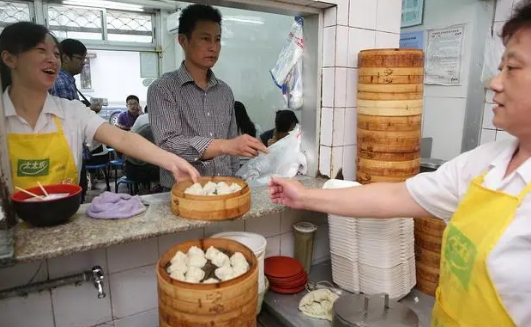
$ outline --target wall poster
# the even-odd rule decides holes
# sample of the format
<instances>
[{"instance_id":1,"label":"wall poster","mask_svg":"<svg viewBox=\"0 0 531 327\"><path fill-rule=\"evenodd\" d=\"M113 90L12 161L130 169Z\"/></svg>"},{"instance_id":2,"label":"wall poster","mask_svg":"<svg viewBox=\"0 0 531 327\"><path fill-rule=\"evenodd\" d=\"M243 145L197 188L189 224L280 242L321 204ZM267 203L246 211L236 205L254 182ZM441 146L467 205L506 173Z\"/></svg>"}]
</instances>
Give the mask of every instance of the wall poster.
<instances>
[{"instance_id":1,"label":"wall poster","mask_svg":"<svg viewBox=\"0 0 531 327\"><path fill-rule=\"evenodd\" d=\"M423 23L424 0L402 0L401 28L419 25Z\"/></svg>"},{"instance_id":2,"label":"wall poster","mask_svg":"<svg viewBox=\"0 0 531 327\"><path fill-rule=\"evenodd\" d=\"M460 85L461 81L461 64L463 53L463 44L465 25L456 25L451 27L440 29L434 29L428 31L427 43L425 55L425 84L448 85Z\"/></svg>"}]
</instances>

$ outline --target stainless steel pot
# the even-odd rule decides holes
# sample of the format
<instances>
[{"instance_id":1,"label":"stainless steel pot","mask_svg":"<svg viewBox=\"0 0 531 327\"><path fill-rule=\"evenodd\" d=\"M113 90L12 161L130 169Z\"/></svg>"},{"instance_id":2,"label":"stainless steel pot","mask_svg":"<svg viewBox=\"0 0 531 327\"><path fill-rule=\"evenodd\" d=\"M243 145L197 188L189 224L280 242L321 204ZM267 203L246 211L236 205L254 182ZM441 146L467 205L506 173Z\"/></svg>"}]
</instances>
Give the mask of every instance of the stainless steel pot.
<instances>
[{"instance_id":1,"label":"stainless steel pot","mask_svg":"<svg viewBox=\"0 0 531 327\"><path fill-rule=\"evenodd\" d=\"M347 294L335 301L333 308L334 313L332 327L417 327L419 323L418 316L411 309L404 305L394 301L389 301L388 294L382 295Z\"/></svg>"}]
</instances>

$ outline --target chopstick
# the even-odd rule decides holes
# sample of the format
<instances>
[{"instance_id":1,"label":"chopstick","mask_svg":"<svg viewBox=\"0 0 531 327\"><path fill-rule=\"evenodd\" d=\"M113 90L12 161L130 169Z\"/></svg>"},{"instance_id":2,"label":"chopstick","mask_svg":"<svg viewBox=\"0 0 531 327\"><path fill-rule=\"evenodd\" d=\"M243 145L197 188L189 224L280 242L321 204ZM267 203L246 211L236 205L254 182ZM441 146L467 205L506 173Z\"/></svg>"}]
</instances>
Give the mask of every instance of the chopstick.
<instances>
[{"instance_id":1,"label":"chopstick","mask_svg":"<svg viewBox=\"0 0 531 327\"><path fill-rule=\"evenodd\" d=\"M44 195L48 197L49 195L47 191L45 189L40 182L37 182L38 185L44 194Z\"/></svg>"},{"instance_id":2,"label":"chopstick","mask_svg":"<svg viewBox=\"0 0 531 327\"><path fill-rule=\"evenodd\" d=\"M41 196L35 194L31 192L26 190L19 187L15 187L16 189L33 197L38 198L42 200L43 200L45 199Z\"/></svg>"}]
</instances>

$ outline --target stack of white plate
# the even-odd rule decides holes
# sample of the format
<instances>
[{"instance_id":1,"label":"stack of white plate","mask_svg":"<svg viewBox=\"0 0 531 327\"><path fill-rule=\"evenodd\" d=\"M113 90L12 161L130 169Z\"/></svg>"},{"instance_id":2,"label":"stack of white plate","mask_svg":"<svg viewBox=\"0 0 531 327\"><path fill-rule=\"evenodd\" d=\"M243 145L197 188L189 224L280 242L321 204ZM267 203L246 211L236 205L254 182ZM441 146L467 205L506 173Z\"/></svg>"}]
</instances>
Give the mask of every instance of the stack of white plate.
<instances>
[{"instance_id":1,"label":"stack of white plate","mask_svg":"<svg viewBox=\"0 0 531 327\"><path fill-rule=\"evenodd\" d=\"M414 223L412 218L381 219L363 218L351 218L329 215L328 217L333 281L342 288L352 292L361 292L369 294L386 293L393 299L399 299L408 294L414 286L416 281L415 270L414 245ZM354 182L331 180L324 184L324 188L341 188L360 185Z\"/></svg>"}]
</instances>

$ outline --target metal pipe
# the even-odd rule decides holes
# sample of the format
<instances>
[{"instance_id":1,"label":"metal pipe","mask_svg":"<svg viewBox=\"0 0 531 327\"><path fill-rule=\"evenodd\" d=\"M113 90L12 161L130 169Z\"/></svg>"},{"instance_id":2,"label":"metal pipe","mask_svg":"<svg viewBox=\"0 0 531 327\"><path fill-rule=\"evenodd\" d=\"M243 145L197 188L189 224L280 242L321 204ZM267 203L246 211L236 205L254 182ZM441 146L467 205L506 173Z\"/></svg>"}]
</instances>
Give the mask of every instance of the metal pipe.
<instances>
[{"instance_id":1,"label":"metal pipe","mask_svg":"<svg viewBox=\"0 0 531 327\"><path fill-rule=\"evenodd\" d=\"M30 293L38 292L68 285L74 284L78 284L91 281L98 291L98 298L104 298L106 295L103 289L103 281L104 275L100 266L94 266L91 271L87 271L77 274L41 282L38 282L26 285L16 287L0 291L0 300L12 297L22 296L26 296Z\"/></svg>"}]
</instances>

